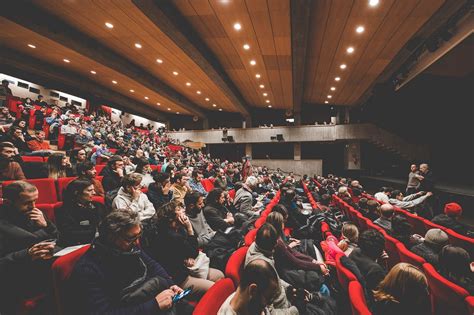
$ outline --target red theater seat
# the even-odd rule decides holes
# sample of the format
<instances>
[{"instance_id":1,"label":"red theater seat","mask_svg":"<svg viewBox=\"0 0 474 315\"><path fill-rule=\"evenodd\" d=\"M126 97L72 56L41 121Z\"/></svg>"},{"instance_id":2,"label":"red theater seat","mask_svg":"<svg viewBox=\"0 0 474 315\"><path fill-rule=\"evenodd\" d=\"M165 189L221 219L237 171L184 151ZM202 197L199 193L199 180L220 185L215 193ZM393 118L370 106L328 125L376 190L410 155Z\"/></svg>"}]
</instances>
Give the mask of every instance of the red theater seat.
<instances>
[{"instance_id":1,"label":"red theater seat","mask_svg":"<svg viewBox=\"0 0 474 315\"><path fill-rule=\"evenodd\" d=\"M257 229L261 227L266 221L266 217L262 217L262 216L258 218L255 222L255 224L254 224Z\"/></svg>"},{"instance_id":2,"label":"red theater seat","mask_svg":"<svg viewBox=\"0 0 474 315\"><path fill-rule=\"evenodd\" d=\"M48 219L52 222L55 223L55 217L54 204L36 204L36 207L41 210L46 217Z\"/></svg>"},{"instance_id":3,"label":"red theater seat","mask_svg":"<svg viewBox=\"0 0 474 315\"><path fill-rule=\"evenodd\" d=\"M63 191L65 190L68 184L72 181L78 177L63 177L65 178L60 178L57 180L58 190L58 200L62 200Z\"/></svg>"},{"instance_id":4,"label":"red theater seat","mask_svg":"<svg viewBox=\"0 0 474 315\"><path fill-rule=\"evenodd\" d=\"M21 156L22 160L26 163L31 162L36 162L43 163L44 161L43 157L39 156Z\"/></svg>"},{"instance_id":5,"label":"red theater seat","mask_svg":"<svg viewBox=\"0 0 474 315\"><path fill-rule=\"evenodd\" d=\"M254 242L258 229L255 228L255 229L250 230L245 236L244 238L245 246L249 246Z\"/></svg>"},{"instance_id":6,"label":"red theater seat","mask_svg":"<svg viewBox=\"0 0 474 315\"><path fill-rule=\"evenodd\" d=\"M39 204L53 204L57 202L57 194L56 187L54 179L48 178L42 178L40 179L31 179L25 180L28 182L36 186L39 192L39 196L37 202ZM5 181L2 183L3 189L7 186L16 181Z\"/></svg>"},{"instance_id":7,"label":"red theater seat","mask_svg":"<svg viewBox=\"0 0 474 315\"><path fill-rule=\"evenodd\" d=\"M55 297L59 315L66 314L70 313L67 308L68 304L68 299L67 290L67 282L73 270L76 263L82 256L89 249L90 245L87 245L75 251L63 256L59 258L53 263L52 268L53 280Z\"/></svg>"},{"instance_id":8,"label":"red theater seat","mask_svg":"<svg viewBox=\"0 0 474 315\"><path fill-rule=\"evenodd\" d=\"M358 281L351 281L349 284L348 289L348 293L352 310L352 314L355 315L370 315L372 314L368 308L364 294L363 289L361 285Z\"/></svg>"},{"instance_id":9,"label":"red theater seat","mask_svg":"<svg viewBox=\"0 0 474 315\"><path fill-rule=\"evenodd\" d=\"M341 254L340 254L336 256L336 270L338 279L341 286L345 291L348 291L349 282L354 281L358 282L358 280L356 277L349 269L342 265L341 261L341 257L345 256Z\"/></svg>"},{"instance_id":10,"label":"red theater seat","mask_svg":"<svg viewBox=\"0 0 474 315\"><path fill-rule=\"evenodd\" d=\"M212 315L217 314L221 306L228 297L235 291L235 287L231 279L225 278L216 282L204 295L196 306L194 310L193 315Z\"/></svg>"},{"instance_id":11,"label":"red theater seat","mask_svg":"<svg viewBox=\"0 0 474 315\"><path fill-rule=\"evenodd\" d=\"M421 257L408 250L403 243L400 242L396 244L396 245L400 259L401 262L409 263L418 267L421 269L423 265L423 264L427 262Z\"/></svg>"},{"instance_id":12,"label":"red theater seat","mask_svg":"<svg viewBox=\"0 0 474 315\"><path fill-rule=\"evenodd\" d=\"M202 178L201 183L206 191L208 192L211 191L214 187L214 182L209 179L203 179Z\"/></svg>"},{"instance_id":13,"label":"red theater seat","mask_svg":"<svg viewBox=\"0 0 474 315\"><path fill-rule=\"evenodd\" d=\"M97 175L100 175L102 171L105 167L107 165L101 164L103 165L96 165L95 168L97 172Z\"/></svg>"},{"instance_id":14,"label":"red theater seat","mask_svg":"<svg viewBox=\"0 0 474 315\"><path fill-rule=\"evenodd\" d=\"M468 314L468 307L465 301L469 294L465 289L453 283L446 279L437 272L430 263L423 264L423 269L428 281L431 293L432 306L433 314L438 315L463 315Z\"/></svg>"},{"instance_id":15,"label":"red theater seat","mask_svg":"<svg viewBox=\"0 0 474 315\"><path fill-rule=\"evenodd\" d=\"M385 241L385 249L389 257L388 256L387 263L389 268L393 267L395 265L400 262L400 260L399 253L397 248L397 244L400 243L398 240L392 237L386 233L384 233Z\"/></svg>"},{"instance_id":16,"label":"red theater seat","mask_svg":"<svg viewBox=\"0 0 474 315\"><path fill-rule=\"evenodd\" d=\"M450 229L446 230L446 231L448 235L450 243L453 245L458 246L463 248L470 253L471 257L474 257L474 239L460 234Z\"/></svg>"},{"instance_id":17,"label":"red theater seat","mask_svg":"<svg viewBox=\"0 0 474 315\"><path fill-rule=\"evenodd\" d=\"M431 229L436 228L440 229L446 232L447 229L443 226L436 224L428 220L424 219L423 218L423 222L425 226L426 231L427 231Z\"/></svg>"},{"instance_id":18,"label":"red theater seat","mask_svg":"<svg viewBox=\"0 0 474 315\"><path fill-rule=\"evenodd\" d=\"M409 211L405 211L404 214L408 221L411 225L412 227L412 231L417 234L424 236L426 232L426 228L424 223L424 219L420 217L408 212Z\"/></svg>"},{"instance_id":19,"label":"red theater seat","mask_svg":"<svg viewBox=\"0 0 474 315\"><path fill-rule=\"evenodd\" d=\"M235 286L237 287L240 282L240 272L244 265L246 255L249 248L248 246L243 246L236 250L230 257L227 263L225 270L225 275L233 281Z\"/></svg>"}]
</instances>

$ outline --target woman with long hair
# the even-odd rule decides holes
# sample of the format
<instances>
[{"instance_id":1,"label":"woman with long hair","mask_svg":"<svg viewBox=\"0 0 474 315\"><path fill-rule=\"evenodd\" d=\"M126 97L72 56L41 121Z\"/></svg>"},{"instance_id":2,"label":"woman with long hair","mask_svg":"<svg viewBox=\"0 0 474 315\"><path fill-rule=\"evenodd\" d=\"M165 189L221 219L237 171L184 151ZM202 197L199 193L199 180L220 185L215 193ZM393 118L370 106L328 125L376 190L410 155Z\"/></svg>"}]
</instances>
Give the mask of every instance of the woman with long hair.
<instances>
[{"instance_id":1,"label":"woman with long hair","mask_svg":"<svg viewBox=\"0 0 474 315\"><path fill-rule=\"evenodd\" d=\"M427 279L423 272L413 265L406 263L398 263L389 272L373 292L374 302L372 311L374 315L410 314L425 315L431 314L431 305Z\"/></svg>"},{"instance_id":2,"label":"woman with long hair","mask_svg":"<svg viewBox=\"0 0 474 315\"><path fill-rule=\"evenodd\" d=\"M69 163L69 158L65 155L61 153L54 153L50 155L47 162L48 178L58 179L64 177L72 176L72 169L70 161Z\"/></svg>"},{"instance_id":3,"label":"woman with long hair","mask_svg":"<svg viewBox=\"0 0 474 315\"><path fill-rule=\"evenodd\" d=\"M63 193L63 203L62 207L58 208L55 213L57 226L60 233L60 245L67 246L90 243L96 234L97 228L100 221L105 215L104 205L92 200L95 195L94 185L92 181L88 179L76 179L69 183Z\"/></svg>"}]
</instances>

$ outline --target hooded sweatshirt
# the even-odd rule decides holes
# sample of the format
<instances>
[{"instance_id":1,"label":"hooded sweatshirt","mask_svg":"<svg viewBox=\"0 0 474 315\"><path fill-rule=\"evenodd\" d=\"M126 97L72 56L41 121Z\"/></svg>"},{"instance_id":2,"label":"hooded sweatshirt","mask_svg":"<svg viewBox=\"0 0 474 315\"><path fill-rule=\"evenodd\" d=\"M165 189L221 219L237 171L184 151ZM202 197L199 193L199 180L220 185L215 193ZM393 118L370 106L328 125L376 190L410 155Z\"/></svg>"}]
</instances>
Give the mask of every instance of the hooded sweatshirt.
<instances>
[{"instance_id":1,"label":"hooded sweatshirt","mask_svg":"<svg viewBox=\"0 0 474 315\"><path fill-rule=\"evenodd\" d=\"M112 205L112 209L129 209L135 212L139 213L141 221L151 218L155 213L155 209L153 205L149 200L145 193L141 193L138 199L133 199L132 195L126 192L123 187L120 187L116 197L114 199Z\"/></svg>"}]
</instances>

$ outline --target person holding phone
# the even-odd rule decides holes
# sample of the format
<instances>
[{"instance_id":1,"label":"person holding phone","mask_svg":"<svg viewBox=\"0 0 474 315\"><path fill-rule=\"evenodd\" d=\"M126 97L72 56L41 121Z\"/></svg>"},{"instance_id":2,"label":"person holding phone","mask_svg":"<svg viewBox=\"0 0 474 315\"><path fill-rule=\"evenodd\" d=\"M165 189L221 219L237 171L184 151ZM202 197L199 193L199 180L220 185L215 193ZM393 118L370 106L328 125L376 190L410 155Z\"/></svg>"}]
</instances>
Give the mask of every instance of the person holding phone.
<instances>
[{"instance_id":1,"label":"person holding phone","mask_svg":"<svg viewBox=\"0 0 474 315\"><path fill-rule=\"evenodd\" d=\"M8 313L16 310L20 299L48 291L51 286L50 271L52 254L57 250L56 241L58 234L56 226L45 217L41 210L36 207L36 202L38 198L38 190L34 185L23 181L17 181L4 188L3 193L4 203L0 209L0 280L0 313Z\"/></svg>"}]
</instances>

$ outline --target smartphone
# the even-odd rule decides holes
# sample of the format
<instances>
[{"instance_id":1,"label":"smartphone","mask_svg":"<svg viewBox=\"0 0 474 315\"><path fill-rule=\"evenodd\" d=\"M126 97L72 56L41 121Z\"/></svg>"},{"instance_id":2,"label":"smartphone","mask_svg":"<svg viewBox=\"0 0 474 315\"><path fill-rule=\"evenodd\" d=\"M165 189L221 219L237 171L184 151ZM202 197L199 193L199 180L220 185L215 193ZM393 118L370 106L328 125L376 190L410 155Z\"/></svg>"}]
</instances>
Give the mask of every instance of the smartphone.
<instances>
[{"instance_id":1,"label":"smartphone","mask_svg":"<svg viewBox=\"0 0 474 315\"><path fill-rule=\"evenodd\" d=\"M191 289L188 289L184 290L184 291L180 293L175 295L172 299L173 304L174 303L178 303L177 302L185 297L190 294L192 290Z\"/></svg>"}]
</instances>

